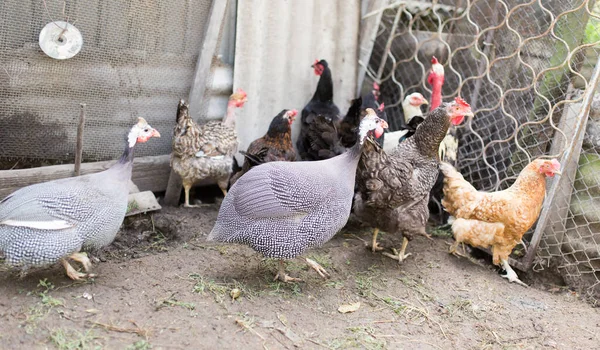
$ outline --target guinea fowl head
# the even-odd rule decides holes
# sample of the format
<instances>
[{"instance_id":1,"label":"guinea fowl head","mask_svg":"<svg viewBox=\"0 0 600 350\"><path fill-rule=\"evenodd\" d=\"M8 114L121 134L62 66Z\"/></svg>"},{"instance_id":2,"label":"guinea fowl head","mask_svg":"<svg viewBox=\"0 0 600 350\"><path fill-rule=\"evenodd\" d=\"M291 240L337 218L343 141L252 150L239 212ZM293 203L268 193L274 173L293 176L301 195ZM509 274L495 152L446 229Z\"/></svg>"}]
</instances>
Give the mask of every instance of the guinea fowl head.
<instances>
[{"instance_id":1,"label":"guinea fowl head","mask_svg":"<svg viewBox=\"0 0 600 350\"><path fill-rule=\"evenodd\" d=\"M322 59L320 60L316 59L311 67L315 70L314 71L315 75L320 76L321 76L324 71L328 66L328 64L326 60Z\"/></svg>"},{"instance_id":2,"label":"guinea fowl head","mask_svg":"<svg viewBox=\"0 0 600 350\"><path fill-rule=\"evenodd\" d=\"M469 104L465 100L460 97L456 97L454 101L446 105L446 111L450 120L453 125L457 125L461 124L465 117L466 116L473 117L473 113Z\"/></svg>"},{"instance_id":3,"label":"guinea fowl head","mask_svg":"<svg viewBox=\"0 0 600 350\"><path fill-rule=\"evenodd\" d=\"M366 111L367 113L361 121L359 128L359 133L360 143L361 145L368 136L372 135L376 138L378 138L384 133L384 129L388 128L388 123L384 120L378 117L375 111L371 108L367 108Z\"/></svg>"},{"instance_id":4,"label":"guinea fowl head","mask_svg":"<svg viewBox=\"0 0 600 350\"><path fill-rule=\"evenodd\" d=\"M540 173L546 175L544 176L552 177L555 175L561 175L560 167L561 167L560 163L555 159L547 160L549 159L537 159L530 164Z\"/></svg>"},{"instance_id":5,"label":"guinea fowl head","mask_svg":"<svg viewBox=\"0 0 600 350\"><path fill-rule=\"evenodd\" d=\"M229 104L237 108L242 108L247 101L247 93L243 90L244 89L238 88L236 92L231 95L229 99Z\"/></svg>"},{"instance_id":6,"label":"guinea fowl head","mask_svg":"<svg viewBox=\"0 0 600 350\"><path fill-rule=\"evenodd\" d=\"M160 133L149 125L144 118L138 116L138 121L131 129L128 135L128 142L130 148L134 147L136 143L144 143L153 137L160 137Z\"/></svg>"}]
</instances>

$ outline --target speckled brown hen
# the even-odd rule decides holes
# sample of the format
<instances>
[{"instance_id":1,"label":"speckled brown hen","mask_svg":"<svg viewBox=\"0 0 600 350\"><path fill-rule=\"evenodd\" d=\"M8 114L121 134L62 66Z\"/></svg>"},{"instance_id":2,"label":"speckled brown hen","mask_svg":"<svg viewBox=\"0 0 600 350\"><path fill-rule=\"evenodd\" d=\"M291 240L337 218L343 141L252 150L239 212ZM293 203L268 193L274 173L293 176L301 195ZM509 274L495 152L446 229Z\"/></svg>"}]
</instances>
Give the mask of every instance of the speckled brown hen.
<instances>
[{"instance_id":1,"label":"speckled brown hen","mask_svg":"<svg viewBox=\"0 0 600 350\"><path fill-rule=\"evenodd\" d=\"M196 207L189 204L189 191L193 184L199 181L211 178L216 180L219 187L226 194L230 174L232 170L233 156L237 151L238 143L237 134L235 130L235 109L243 106L247 99L246 93L239 88L238 91L230 96L226 114L222 121L210 121L200 126L195 123L189 114L189 106L182 100L179 104L177 120L177 124L174 130L172 148L171 165L174 171L182 177L185 194L185 207Z\"/></svg>"},{"instance_id":2,"label":"speckled brown hen","mask_svg":"<svg viewBox=\"0 0 600 350\"><path fill-rule=\"evenodd\" d=\"M243 165L240 170L232 175L230 181L230 187L243 175L253 167L264 163L276 161L296 161L296 152L293 147L291 139L291 127L297 114L297 110L290 110L284 109L278 115L274 117L270 124L267 132L264 136L253 141L249 146L246 152L242 152L245 156Z\"/></svg>"},{"instance_id":3,"label":"speckled brown hen","mask_svg":"<svg viewBox=\"0 0 600 350\"><path fill-rule=\"evenodd\" d=\"M394 255L383 253L401 262L409 255L405 253L408 241L412 239L414 234L426 234L425 226L430 215L427 206L430 191L438 175L438 148L451 124L460 124L465 116L473 116L470 107L463 99L457 97L452 103L442 105L430 113L425 120L417 129L414 135L400 144L388 154L374 142L367 142L358 165L356 182L359 190L355 193L354 213L358 219L374 228L372 247L373 252L382 249L378 247L376 239L380 229L390 233L401 233L404 237L402 249Z\"/></svg>"},{"instance_id":4,"label":"speckled brown hen","mask_svg":"<svg viewBox=\"0 0 600 350\"><path fill-rule=\"evenodd\" d=\"M560 174L560 163L555 159L550 160L538 159L530 163L522 170L514 184L506 190L487 193L478 191L451 165L443 162L440 168L445 175L443 188L444 196L442 203L445 209L454 217L449 220L452 224L452 230L456 241L450 249L451 253L457 254L456 249L458 244L462 242L469 244L475 247L492 248L493 260L494 265L501 265L507 273L502 276L512 282L523 284L508 263L509 256L516 245L520 243L525 232L530 229L539 216L545 195L546 185L545 177Z\"/></svg>"}]
</instances>

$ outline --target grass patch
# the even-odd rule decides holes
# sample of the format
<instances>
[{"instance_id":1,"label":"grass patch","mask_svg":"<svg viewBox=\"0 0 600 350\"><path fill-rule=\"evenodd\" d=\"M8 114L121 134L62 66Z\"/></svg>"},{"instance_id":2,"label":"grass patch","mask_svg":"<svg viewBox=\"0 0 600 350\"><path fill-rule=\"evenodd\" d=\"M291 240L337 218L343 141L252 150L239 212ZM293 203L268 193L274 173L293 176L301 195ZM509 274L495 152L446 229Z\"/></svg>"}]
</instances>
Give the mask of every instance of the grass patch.
<instances>
[{"instance_id":1,"label":"grass patch","mask_svg":"<svg viewBox=\"0 0 600 350\"><path fill-rule=\"evenodd\" d=\"M26 313L25 327L26 333L33 334L37 327L37 323L41 320L44 319L53 308L64 305L64 301L53 297L49 293L55 288L53 284L46 279L39 280L38 287L42 289L41 291L28 292L27 295L34 295L39 297L41 301L30 307Z\"/></svg>"},{"instance_id":2,"label":"grass patch","mask_svg":"<svg viewBox=\"0 0 600 350\"><path fill-rule=\"evenodd\" d=\"M337 338L328 341L324 344L331 349L337 349L360 348L372 350L387 349L387 342L383 339L378 339L375 335L375 330L370 326L358 326L347 328L347 330L351 333L349 336Z\"/></svg>"},{"instance_id":3,"label":"grass patch","mask_svg":"<svg viewBox=\"0 0 600 350\"><path fill-rule=\"evenodd\" d=\"M136 342L128 346L127 346L126 350L148 350L153 348L151 344L145 340L140 340Z\"/></svg>"},{"instance_id":4,"label":"grass patch","mask_svg":"<svg viewBox=\"0 0 600 350\"><path fill-rule=\"evenodd\" d=\"M90 329L84 333L81 333L72 329L64 330L66 329L56 329L51 332L50 337L51 342L60 350L87 349L102 349L101 345L94 341L99 338Z\"/></svg>"},{"instance_id":5,"label":"grass patch","mask_svg":"<svg viewBox=\"0 0 600 350\"><path fill-rule=\"evenodd\" d=\"M217 282L212 279L206 278L198 274L190 274L189 278L195 282L192 292L204 295L208 294L212 294L216 302L221 303L227 299L235 300L239 300L244 297L250 300L258 295L256 292L249 288L244 284L235 280L229 283L223 282ZM231 291L237 289L239 294L234 298Z\"/></svg>"},{"instance_id":6,"label":"grass patch","mask_svg":"<svg viewBox=\"0 0 600 350\"><path fill-rule=\"evenodd\" d=\"M195 310L196 307L194 303L183 302L176 299L175 297L175 293L172 294L172 295L165 299L158 302L156 306L156 311L157 311L165 307L181 307L191 311Z\"/></svg>"}]
</instances>

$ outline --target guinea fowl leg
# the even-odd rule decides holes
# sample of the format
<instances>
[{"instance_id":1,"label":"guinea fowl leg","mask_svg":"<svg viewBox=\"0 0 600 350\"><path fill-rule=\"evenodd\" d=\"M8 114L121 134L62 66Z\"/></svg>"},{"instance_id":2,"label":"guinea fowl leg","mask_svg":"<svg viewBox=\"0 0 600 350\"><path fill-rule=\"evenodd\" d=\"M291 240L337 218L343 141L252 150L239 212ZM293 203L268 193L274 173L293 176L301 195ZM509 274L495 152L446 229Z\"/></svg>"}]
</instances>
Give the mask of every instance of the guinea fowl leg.
<instances>
[{"instance_id":1,"label":"guinea fowl leg","mask_svg":"<svg viewBox=\"0 0 600 350\"><path fill-rule=\"evenodd\" d=\"M528 287L528 285L522 282L518 277L518 276L514 270L509 265L507 260L501 260L503 269L506 271L506 275L502 275L503 278L507 278L509 282L514 282L521 285L525 287Z\"/></svg>"},{"instance_id":2,"label":"guinea fowl leg","mask_svg":"<svg viewBox=\"0 0 600 350\"><path fill-rule=\"evenodd\" d=\"M401 263L409 256L413 254L411 253L406 254L405 252L409 241L406 237L403 237L403 243L400 251L398 253L396 249L393 249L394 254L385 253L384 251L383 255L384 255L398 261L400 263Z\"/></svg>"},{"instance_id":3,"label":"guinea fowl leg","mask_svg":"<svg viewBox=\"0 0 600 350\"><path fill-rule=\"evenodd\" d=\"M277 274L274 279L275 280L279 280L286 283L295 282L302 282L302 280L298 278L293 278L288 275L287 274L285 270L285 264L283 260L279 260L279 269Z\"/></svg>"},{"instance_id":4,"label":"guinea fowl leg","mask_svg":"<svg viewBox=\"0 0 600 350\"><path fill-rule=\"evenodd\" d=\"M322 277L326 279L330 278L330 274L319 264L315 261L311 259L307 258L305 258L306 263L312 268Z\"/></svg>"},{"instance_id":5,"label":"guinea fowl leg","mask_svg":"<svg viewBox=\"0 0 600 350\"><path fill-rule=\"evenodd\" d=\"M88 276L86 273L83 273L76 271L66 259L62 259L61 262L64 267L66 271L67 276L73 280L79 280Z\"/></svg>"},{"instance_id":6,"label":"guinea fowl leg","mask_svg":"<svg viewBox=\"0 0 600 350\"><path fill-rule=\"evenodd\" d=\"M372 252L375 252L383 250L383 248L378 245L377 241L377 237L379 232L379 228L374 228L373 233L372 244L371 248Z\"/></svg>"}]
</instances>

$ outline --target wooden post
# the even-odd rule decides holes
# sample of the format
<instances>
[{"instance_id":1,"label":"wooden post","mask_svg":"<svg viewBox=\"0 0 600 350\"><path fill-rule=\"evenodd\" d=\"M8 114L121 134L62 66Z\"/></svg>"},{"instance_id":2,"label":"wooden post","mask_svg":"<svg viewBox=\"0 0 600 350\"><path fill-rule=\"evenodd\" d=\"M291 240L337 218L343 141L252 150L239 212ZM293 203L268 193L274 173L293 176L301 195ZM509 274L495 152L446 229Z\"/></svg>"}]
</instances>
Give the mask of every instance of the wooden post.
<instances>
[{"instance_id":1,"label":"wooden post","mask_svg":"<svg viewBox=\"0 0 600 350\"><path fill-rule=\"evenodd\" d=\"M206 26L200 53L198 58L194 80L189 94L190 115L192 119L197 121L202 111L202 103L206 101L205 94L209 78L212 61L218 46L218 41L223 21L228 3L228 0L213 0L211 6L208 22ZM170 206L176 206L179 202L182 185L182 180L178 174L171 170L163 204Z\"/></svg>"},{"instance_id":2,"label":"wooden post","mask_svg":"<svg viewBox=\"0 0 600 350\"><path fill-rule=\"evenodd\" d=\"M80 169L82 160L83 144L83 139L85 120L85 115L86 103L80 104L81 109L79 118L79 122L77 130L77 135L76 146L74 166L74 176L80 176Z\"/></svg>"},{"instance_id":3,"label":"wooden post","mask_svg":"<svg viewBox=\"0 0 600 350\"><path fill-rule=\"evenodd\" d=\"M363 83L376 38L383 12L382 8L384 7L386 1L380 0L362 0L364 1L368 1L366 12L367 12L361 19L359 50L359 63L357 85L357 95L361 95ZM377 12L373 14L375 10L382 10Z\"/></svg>"}]
</instances>

